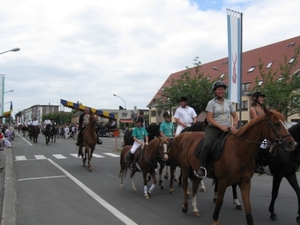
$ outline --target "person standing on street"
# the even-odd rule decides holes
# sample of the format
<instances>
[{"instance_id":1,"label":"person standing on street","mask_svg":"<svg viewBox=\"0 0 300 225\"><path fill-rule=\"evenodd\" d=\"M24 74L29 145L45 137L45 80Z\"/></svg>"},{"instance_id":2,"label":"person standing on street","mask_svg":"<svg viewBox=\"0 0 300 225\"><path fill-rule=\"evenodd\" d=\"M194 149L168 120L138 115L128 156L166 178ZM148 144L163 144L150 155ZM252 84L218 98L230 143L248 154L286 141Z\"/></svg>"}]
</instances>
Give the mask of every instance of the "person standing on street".
<instances>
[{"instance_id":1,"label":"person standing on street","mask_svg":"<svg viewBox=\"0 0 300 225\"><path fill-rule=\"evenodd\" d=\"M178 136L184 128L189 127L193 124L197 122L197 115L194 109L191 107L187 105L188 99L185 97L181 97L180 100L180 107L176 109L174 116L175 120L175 121L177 124L176 132L176 136Z\"/></svg>"}]
</instances>

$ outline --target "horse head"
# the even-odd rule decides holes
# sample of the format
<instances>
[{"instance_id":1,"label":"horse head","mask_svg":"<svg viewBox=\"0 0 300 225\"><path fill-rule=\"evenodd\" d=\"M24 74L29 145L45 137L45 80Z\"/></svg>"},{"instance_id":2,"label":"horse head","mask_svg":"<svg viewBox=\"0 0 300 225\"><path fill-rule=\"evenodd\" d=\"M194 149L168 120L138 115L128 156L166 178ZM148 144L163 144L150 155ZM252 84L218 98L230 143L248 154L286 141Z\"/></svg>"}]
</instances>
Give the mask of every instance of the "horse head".
<instances>
[{"instance_id":1,"label":"horse head","mask_svg":"<svg viewBox=\"0 0 300 225\"><path fill-rule=\"evenodd\" d=\"M160 163L165 163L168 159L168 154L167 156L168 151L169 141L167 138L161 137L159 137L149 142L148 147L148 149L155 149L156 157Z\"/></svg>"},{"instance_id":2,"label":"horse head","mask_svg":"<svg viewBox=\"0 0 300 225\"><path fill-rule=\"evenodd\" d=\"M96 124L98 121L98 115L93 113L93 114L90 115L89 120L89 124Z\"/></svg>"}]
</instances>

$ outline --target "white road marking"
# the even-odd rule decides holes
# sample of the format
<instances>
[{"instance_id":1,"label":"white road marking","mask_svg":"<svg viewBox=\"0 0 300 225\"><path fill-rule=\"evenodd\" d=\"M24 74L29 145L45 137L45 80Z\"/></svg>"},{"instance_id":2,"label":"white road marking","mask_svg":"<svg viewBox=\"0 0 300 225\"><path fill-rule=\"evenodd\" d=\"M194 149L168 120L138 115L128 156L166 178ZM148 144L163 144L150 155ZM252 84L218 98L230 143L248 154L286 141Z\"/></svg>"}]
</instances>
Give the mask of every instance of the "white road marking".
<instances>
[{"instance_id":1,"label":"white road marking","mask_svg":"<svg viewBox=\"0 0 300 225\"><path fill-rule=\"evenodd\" d=\"M81 188L94 199L100 204L104 207L110 212L124 223L127 225L137 225L137 223L136 223L128 217L119 211L103 199L95 193L80 181L68 172L61 167L56 163L50 159L47 160L60 170Z\"/></svg>"},{"instance_id":2,"label":"white road marking","mask_svg":"<svg viewBox=\"0 0 300 225\"><path fill-rule=\"evenodd\" d=\"M78 157L78 154L69 154L72 156L76 158L80 158L82 157Z\"/></svg>"},{"instance_id":3,"label":"white road marking","mask_svg":"<svg viewBox=\"0 0 300 225\"><path fill-rule=\"evenodd\" d=\"M68 158L60 154L53 154L54 157L58 159L66 159Z\"/></svg>"},{"instance_id":4,"label":"white road marking","mask_svg":"<svg viewBox=\"0 0 300 225\"><path fill-rule=\"evenodd\" d=\"M19 134L18 133L16 134L24 140L24 141L30 145L33 145L31 143L24 138Z\"/></svg>"},{"instance_id":5,"label":"white road marking","mask_svg":"<svg viewBox=\"0 0 300 225\"><path fill-rule=\"evenodd\" d=\"M59 175L61 176L56 176L42 177L29 178L25 178L17 180L18 181L34 180L43 179L48 179L57 178L68 177L65 175Z\"/></svg>"},{"instance_id":6,"label":"white road marking","mask_svg":"<svg viewBox=\"0 0 300 225\"><path fill-rule=\"evenodd\" d=\"M40 159L45 159L47 158L43 155L34 155L35 158L39 160Z\"/></svg>"},{"instance_id":7,"label":"white road marking","mask_svg":"<svg viewBox=\"0 0 300 225\"><path fill-rule=\"evenodd\" d=\"M16 156L15 159L16 157L16 161L26 160L28 159L24 156Z\"/></svg>"},{"instance_id":8,"label":"white road marking","mask_svg":"<svg viewBox=\"0 0 300 225\"><path fill-rule=\"evenodd\" d=\"M98 158L104 158L104 156L98 154L94 154L93 152L93 157Z\"/></svg>"},{"instance_id":9,"label":"white road marking","mask_svg":"<svg viewBox=\"0 0 300 225\"><path fill-rule=\"evenodd\" d=\"M103 153L103 154L113 157L120 157L120 155L112 153Z\"/></svg>"}]
</instances>

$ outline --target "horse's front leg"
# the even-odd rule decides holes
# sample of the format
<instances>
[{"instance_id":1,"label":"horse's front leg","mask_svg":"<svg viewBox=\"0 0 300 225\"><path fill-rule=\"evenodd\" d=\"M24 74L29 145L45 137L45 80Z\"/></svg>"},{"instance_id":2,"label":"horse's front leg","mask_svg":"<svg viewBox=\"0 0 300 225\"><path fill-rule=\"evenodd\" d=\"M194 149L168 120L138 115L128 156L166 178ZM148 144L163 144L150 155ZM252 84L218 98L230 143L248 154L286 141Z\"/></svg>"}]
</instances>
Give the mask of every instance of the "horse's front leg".
<instances>
[{"instance_id":1,"label":"horse's front leg","mask_svg":"<svg viewBox=\"0 0 300 225\"><path fill-rule=\"evenodd\" d=\"M188 209L188 193L187 195L188 187L188 181L189 169L185 168L182 168L181 171L182 186L184 194L184 198L182 207L182 211L183 213L187 213Z\"/></svg>"},{"instance_id":2,"label":"horse's front leg","mask_svg":"<svg viewBox=\"0 0 300 225\"><path fill-rule=\"evenodd\" d=\"M299 225L300 223L300 190L299 185L298 183L296 174L295 173L291 176L286 178L292 187L295 191L297 196L298 202L298 216L296 217L296 221Z\"/></svg>"},{"instance_id":3,"label":"horse's front leg","mask_svg":"<svg viewBox=\"0 0 300 225\"><path fill-rule=\"evenodd\" d=\"M217 183L218 186L217 189L218 190L217 195L216 204L213 215L213 224L211 225L218 225L218 221L219 215L223 202L224 195L227 187L226 185L226 181L223 182L219 181Z\"/></svg>"},{"instance_id":4,"label":"horse's front leg","mask_svg":"<svg viewBox=\"0 0 300 225\"><path fill-rule=\"evenodd\" d=\"M244 180L239 186L241 191L242 197L244 204L246 216L247 225L253 225L253 219L251 206L250 199L250 193L251 181L249 178L248 180Z\"/></svg>"},{"instance_id":5,"label":"horse's front leg","mask_svg":"<svg viewBox=\"0 0 300 225\"><path fill-rule=\"evenodd\" d=\"M173 184L175 180L176 170L176 166L175 166L171 164L170 167L170 184L169 186L171 195L172 194L174 194L174 189Z\"/></svg>"},{"instance_id":6,"label":"horse's front leg","mask_svg":"<svg viewBox=\"0 0 300 225\"><path fill-rule=\"evenodd\" d=\"M204 182L202 179L200 182L200 186L201 192L206 192L206 188L204 184Z\"/></svg>"},{"instance_id":7,"label":"horse's front leg","mask_svg":"<svg viewBox=\"0 0 300 225\"><path fill-rule=\"evenodd\" d=\"M235 205L237 210L242 210L242 207L237 197L237 184L233 184L235 185L232 185L233 201L233 202Z\"/></svg>"},{"instance_id":8,"label":"horse's front leg","mask_svg":"<svg viewBox=\"0 0 300 225\"><path fill-rule=\"evenodd\" d=\"M165 166L161 164L160 163L159 174L159 185L161 189L165 189L165 188L162 181L162 173Z\"/></svg>"},{"instance_id":9,"label":"horse's front leg","mask_svg":"<svg viewBox=\"0 0 300 225\"><path fill-rule=\"evenodd\" d=\"M88 159L88 165L87 170L88 168L89 172L92 172L91 160L92 158L92 149L88 146L87 145L85 152L86 150L86 152Z\"/></svg>"},{"instance_id":10,"label":"horse's front leg","mask_svg":"<svg viewBox=\"0 0 300 225\"><path fill-rule=\"evenodd\" d=\"M152 181L153 181L152 185L151 185L149 190L147 190L147 182L145 185L145 179L144 182L144 192L147 191L147 193L145 193L145 197L148 198L151 196L151 192L154 190L155 186L156 182L157 184L156 174L155 170L151 170L150 172L151 178L152 176Z\"/></svg>"},{"instance_id":11,"label":"horse's front leg","mask_svg":"<svg viewBox=\"0 0 300 225\"><path fill-rule=\"evenodd\" d=\"M272 197L269 207L269 211L271 214L270 216L271 220L276 220L278 219L276 213L274 211L274 207L276 199L277 198L280 185L280 184L282 180L282 176L280 175L275 175L277 174L273 175L272 188L272 192L271 192Z\"/></svg>"}]
</instances>

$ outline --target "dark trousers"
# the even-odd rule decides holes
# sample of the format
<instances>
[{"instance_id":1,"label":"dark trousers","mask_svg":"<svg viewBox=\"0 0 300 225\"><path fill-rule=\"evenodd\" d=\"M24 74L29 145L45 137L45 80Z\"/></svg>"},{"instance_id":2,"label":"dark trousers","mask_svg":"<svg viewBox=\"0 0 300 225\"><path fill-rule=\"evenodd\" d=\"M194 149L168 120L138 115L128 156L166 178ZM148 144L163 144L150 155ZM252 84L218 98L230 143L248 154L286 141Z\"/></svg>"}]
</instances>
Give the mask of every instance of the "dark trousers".
<instances>
[{"instance_id":1,"label":"dark trousers","mask_svg":"<svg viewBox=\"0 0 300 225\"><path fill-rule=\"evenodd\" d=\"M204 142L200 155L200 165L204 167L205 167L206 161L207 161L207 157L213 142L216 138L220 137L224 132L218 128L210 125L208 125L205 131L205 137Z\"/></svg>"}]
</instances>

